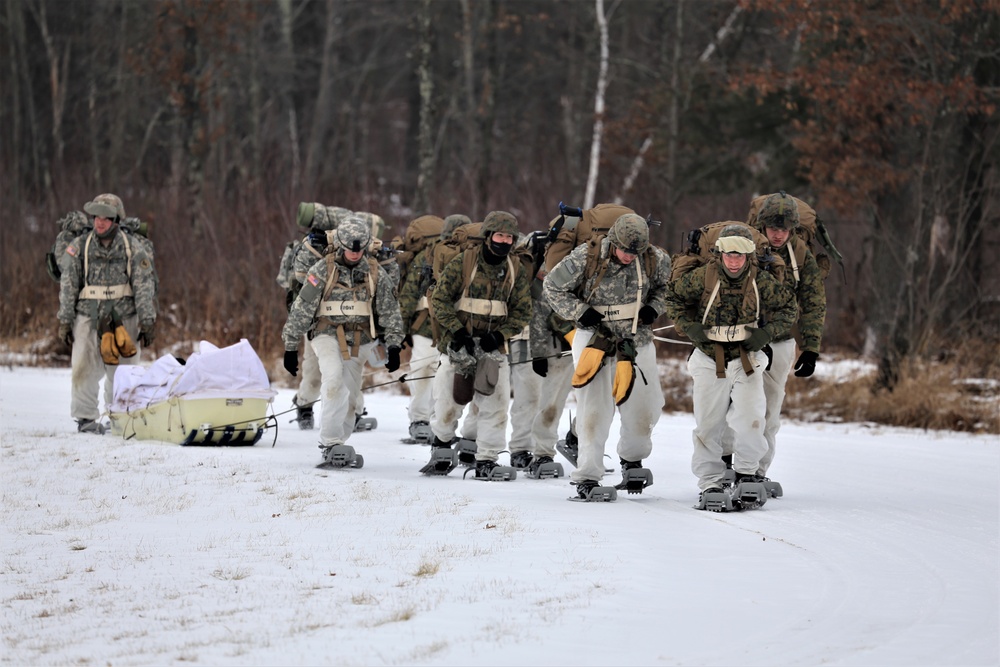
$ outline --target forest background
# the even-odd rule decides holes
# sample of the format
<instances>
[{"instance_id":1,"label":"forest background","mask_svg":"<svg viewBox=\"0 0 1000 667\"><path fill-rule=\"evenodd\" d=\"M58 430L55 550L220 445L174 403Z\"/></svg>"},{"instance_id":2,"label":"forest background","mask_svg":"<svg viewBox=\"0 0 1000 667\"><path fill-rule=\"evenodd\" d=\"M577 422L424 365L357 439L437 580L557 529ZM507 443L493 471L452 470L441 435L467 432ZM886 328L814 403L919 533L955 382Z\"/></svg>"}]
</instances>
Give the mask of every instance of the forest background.
<instances>
[{"instance_id":1,"label":"forest background","mask_svg":"<svg viewBox=\"0 0 1000 667\"><path fill-rule=\"evenodd\" d=\"M752 196L782 189L813 204L845 257L826 281L829 307L823 350L870 358L877 369L862 385L815 398L820 404L849 400L870 410L873 396L885 395L899 423L997 431L996 394L1000 376L1000 236L997 103L1000 80L1000 3L990 0L899 0L877 3L849 0L520 0L234 1L212 0L4 0L1 6L0 192L6 217L0 228L0 340L44 358L61 352L55 333L58 290L43 268L60 217L104 191L122 196L128 214L149 222L161 281L158 344L206 339L222 346L247 337L263 357L278 356L285 298L274 280L284 244L296 236L294 213L301 200L379 213L397 233L422 213L465 213L478 220L493 208L513 211L525 232L547 226L561 201L575 206L615 200L662 221L652 239L672 253L681 251L685 232L717 220L744 220ZM986 396L985 415L951 414ZM942 422L941 387L951 390ZM663 353L679 357L685 349L669 345ZM924 396L903 410L901 399Z\"/></svg>"}]
</instances>

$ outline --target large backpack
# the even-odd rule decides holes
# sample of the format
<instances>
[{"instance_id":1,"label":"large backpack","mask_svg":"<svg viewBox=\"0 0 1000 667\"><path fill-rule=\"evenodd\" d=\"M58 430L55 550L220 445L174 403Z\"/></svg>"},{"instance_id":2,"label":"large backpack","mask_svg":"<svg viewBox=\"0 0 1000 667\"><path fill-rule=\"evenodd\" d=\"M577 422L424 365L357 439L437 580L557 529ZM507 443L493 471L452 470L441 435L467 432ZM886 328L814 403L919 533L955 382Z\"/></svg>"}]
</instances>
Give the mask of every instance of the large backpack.
<instances>
[{"instance_id":1,"label":"large backpack","mask_svg":"<svg viewBox=\"0 0 1000 667\"><path fill-rule=\"evenodd\" d=\"M76 238L92 231L93 227L90 217L80 211L72 211L56 222L59 230L51 250L46 254L45 261L47 271L52 279L58 283L61 279L61 269L59 261L69 244L73 242ZM148 236L149 232L149 225L138 218L132 217L126 217L119 225L119 229L128 235L130 240L145 251L150 260L154 283L154 295L158 290L158 276L155 269L154 246Z\"/></svg>"},{"instance_id":2,"label":"large backpack","mask_svg":"<svg viewBox=\"0 0 1000 667\"><path fill-rule=\"evenodd\" d=\"M794 234L803 240L807 248L813 252L824 280L830 273L832 266L832 260L842 264L843 257L834 244L826 228L813 208L805 202L793 196L787 195L796 203L799 215L799 225L794 229ZM770 195L761 195L752 200L746 224L756 229L761 229L762 225L758 222L758 214L764 202ZM796 253L796 261L798 266L802 266L805 260L805 252L803 248Z\"/></svg>"},{"instance_id":3,"label":"large backpack","mask_svg":"<svg viewBox=\"0 0 1000 667\"><path fill-rule=\"evenodd\" d=\"M407 269L416 255L441 235L444 227L444 220L438 216L432 215L424 215L415 219L408 224L403 236L394 238L391 244L392 248L399 251L396 257L396 261L400 268L400 283L405 281Z\"/></svg>"},{"instance_id":4,"label":"large backpack","mask_svg":"<svg viewBox=\"0 0 1000 667\"><path fill-rule=\"evenodd\" d=\"M432 282L436 283L447 263L463 251L474 247L483 241L482 230L482 222L476 222L458 227L453 231L451 239L436 244L433 249L433 255L431 264L432 272Z\"/></svg>"},{"instance_id":5,"label":"large backpack","mask_svg":"<svg viewBox=\"0 0 1000 667\"><path fill-rule=\"evenodd\" d=\"M636 212L629 208L618 204L603 203L582 211L582 216L574 216L563 213L554 222L551 231L555 233L555 237L547 247L545 253L545 271L550 271L575 248L596 238L598 239L606 235L617 219L623 215ZM565 210L565 206L560 208L561 212Z\"/></svg>"}]
</instances>

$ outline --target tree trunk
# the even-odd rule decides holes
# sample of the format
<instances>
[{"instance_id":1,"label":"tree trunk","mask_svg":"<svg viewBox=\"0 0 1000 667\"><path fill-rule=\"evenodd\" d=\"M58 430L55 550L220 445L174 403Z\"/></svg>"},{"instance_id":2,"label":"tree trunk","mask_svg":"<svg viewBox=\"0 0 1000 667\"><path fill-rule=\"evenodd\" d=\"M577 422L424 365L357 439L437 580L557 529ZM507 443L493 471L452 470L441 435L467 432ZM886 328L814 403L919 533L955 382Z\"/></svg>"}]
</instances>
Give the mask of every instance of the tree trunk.
<instances>
[{"instance_id":1,"label":"tree trunk","mask_svg":"<svg viewBox=\"0 0 1000 667\"><path fill-rule=\"evenodd\" d=\"M304 173L302 179L304 191L311 192L316 189L320 167L326 154L325 147L330 124L330 119L334 117L334 99L333 88L336 69L336 57L334 49L338 36L336 0L327 0L326 5L327 13L322 58L315 105L309 137Z\"/></svg>"},{"instance_id":2,"label":"tree trunk","mask_svg":"<svg viewBox=\"0 0 1000 667\"><path fill-rule=\"evenodd\" d=\"M600 39L600 58L594 105L594 123L592 137L588 176L583 208L592 208L595 201L602 141L609 55L607 18L604 13L604 5L603 0L595 0L596 15Z\"/></svg>"},{"instance_id":3,"label":"tree trunk","mask_svg":"<svg viewBox=\"0 0 1000 667\"><path fill-rule=\"evenodd\" d=\"M429 212L430 203L430 190L434 175L434 149L433 122L434 106L433 102L434 84L431 60L433 49L433 37L431 7L431 0L422 0L421 9L418 16L418 67L417 74L419 90L420 106L418 137L418 170L414 203L414 210L417 215Z\"/></svg>"},{"instance_id":4,"label":"tree trunk","mask_svg":"<svg viewBox=\"0 0 1000 667\"><path fill-rule=\"evenodd\" d=\"M477 174L480 162L479 145L479 137L476 120L477 116L476 99L474 48L473 36L476 29L470 0L461 0L462 16L462 64L465 120L464 124L465 136L463 151L466 174ZM481 196L476 178L465 178L470 190L466 199L472 208L468 213L474 219L478 219Z\"/></svg>"}]
</instances>

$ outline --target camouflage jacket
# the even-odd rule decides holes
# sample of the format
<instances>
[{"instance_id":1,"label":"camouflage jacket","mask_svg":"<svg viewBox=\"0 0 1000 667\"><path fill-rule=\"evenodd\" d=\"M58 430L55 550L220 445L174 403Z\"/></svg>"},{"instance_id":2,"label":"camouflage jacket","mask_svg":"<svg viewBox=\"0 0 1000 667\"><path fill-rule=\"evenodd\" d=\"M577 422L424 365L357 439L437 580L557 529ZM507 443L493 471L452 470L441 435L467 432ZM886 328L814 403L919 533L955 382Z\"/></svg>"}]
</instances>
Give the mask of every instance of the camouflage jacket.
<instances>
[{"instance_id":1,"label":"camouflage jacket","mask_svg":"<svg viewBox=\"0 0 1000 667\"><path fill-rule=\"evenodd\" d=\"M432 281L430 261L432 257L431 246L420 251L409 265L406 277L400 290L399 297L400 311L406 333L415 334L429 338L433 337L430 318L427 312L427 303L421 304L421 300L427 293ZM418 327L414 327L418 319L422 320ZM426 313L422 318L418 315L422 312Z\"/></svg>"},{"instance_id":2,"label":"camouflage jacket","mask_svg":"<svg viewBox=\"0 0 1000 667\"><path fill-rule=\"evenodd\" d=\"M523 268L517 266L517 260L504 261L497 265L490 265L482 256L482 246L480 245L458 254L446 265L434 289L431 299L431 306L441 330L439 349L444 350L458 329L468 326L474 336L495 331L501 333L506 341L521 331L531 318L531 299L529 289L529 278ZM458 312L458 300L463 296L463 266L466 253L475 253L476 272L466 296L472 299L498 300L506 303L507 315L478 315ZM517 273L512 289L509 273L511 262L516 267Z\"/></svg>"},{"instance_id":3,"label":"camouflage jacket","mask_svg":"<svg viewBox=\"0 0 1000 667\"><path fill-rule=\"evenodd\" d=\"M705 288L706 274L709 270L717 271L720 288L705 322L706 327L744 324L764 329L774 341L787 338L795 319L796 310L792 291L778 282L770 273L750 269L738 279L730 279L717 262L702 265L683 275L672 284L668 296L666 314L674 321L676 329L686 335L694 322L701 323L708 299ZM744 289L752 271L760 299L760 314L764 324L754 320L758 305L751 289ZM722 343L726 362L739 357L740 343ZM714 358L716 342L710 341L695 346L710 357Z\"/></svg>"},{"instance_id":4,"label":"camouflage jacket","mask_svg":"<svg viewBox=\"0 0 1000 667\"><path fill-rule=\"evenodd\" d=\"M574 323L563 319L556 315L543 297L533 301L533 311L530 326L530 351L532 358L550 357L558 354L563 351L564 336L574 329Z\"/></svg>"},{"instance_id":5,"label":"camouflage jacket","mask_svg":"<svg viewBox=\"0 0 1000 667\"><path fill-rule=\"evenodd\" d=\"M297 350L302 336L308 332L312 335L327 334L336 335L337 325L350 325L348 329L359 332L360 344L371 342L371 318L367 315L347 315L325 316L320 314L320 306L327 288L329 264L336 266L337 284L332 286L325 300L330 301L368 301L372 306L377 336L381 337L387 346L400 346L403 338L403 329L394 285L386 270L379 268L375 286L374 300L370 292L370 264L367 257L352 267L324 258L314 263L307 273L302 288L292 305L282 333L285 350Z\"/></svg>"},{"instance_id":6,"label":"camouflage jacket","mask_svg":"<svg viewBox=\"0 0 1000 667\"><path fill-rule=\"evenodd\" d=\"M152 324L156 318L156 282L152 261L142 245L119 229L108 246L104 246L94 233L83 234L68 244L59 261L61 271L58 319L66 324L72 322L78 314L89 316L95 323L113 310L122 318L137 315L141 325ZM111 286L128 285L133 294L110 299L81 297L81 290L88 286ZM127 258L130 250L131 261Z\"/></svg>"},{"instance_id":7,"label":"camouflage jacket","mask_svg":"<svg viewBox=\"0 0 1000 667\"><path fill-rule=\"evenodd\" d=\"M563 319L576 322L589 307L624 305L630 307L635 304L638 287L638 271L645 273L643 257L639 256L626 267L612 258L599 284L595 285L600 271L591 276L585 276L589 243L577 247L549 272L544 281L544 297L556 314ZM657 259L654 275L642 277L641 305L650 305L660 316L666 309L667 283L669 278L671 262L669 256L659 248L652 247ZM653 339L652 327L639 322L636 333L632 334L633 319L610 320L606 318L599 324L599 330L618 340L631 338L638 347L651 343ZM610 255L610 241L604 238L600 247L600 261L604 262Z\"/></svg>"},{"instance_id":8,"label":"camouflage jacket","mask_svg":"<svg viewBox=\"0 0 1000 667\"><path fill-rule=\"evenodd\" d=\"M802 341L802 349L819 353L826 314L826 302L825 287L821 270L811 250L805 249L803 265L798 267L799 279L796 283L791 264L791 243L799 243L805 245L804 241L792 234L782 248L772 248L772 253L779 255L784 262L782 283L794 290L798 314L797 324ZM781 336L775 340L784 340L792 336L790 331L787 335Z\"/></svg>"}]
</instances>

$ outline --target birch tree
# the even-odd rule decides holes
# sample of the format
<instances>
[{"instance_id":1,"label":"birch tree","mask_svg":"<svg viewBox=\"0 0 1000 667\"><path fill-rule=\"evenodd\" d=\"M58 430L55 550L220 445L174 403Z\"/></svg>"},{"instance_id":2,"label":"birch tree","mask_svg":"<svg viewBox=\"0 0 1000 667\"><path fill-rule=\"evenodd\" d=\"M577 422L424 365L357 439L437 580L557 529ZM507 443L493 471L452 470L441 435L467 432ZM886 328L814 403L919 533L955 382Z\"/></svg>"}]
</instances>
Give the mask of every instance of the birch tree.
<instances>
[{"instance_id":1,"label":"birch tree","mask_svg":"<svg viewBox=\"0 0 1000 667\"><path fill-rule=\"evenodd\" d=\"M609 53L608 22L604 10L604 0L595 0L596 15L599 32L600 54L599 66L594 105L594 119L587 184L584 199L584 208L591 208L594 204L599 170L604 123L605 99L607 85Z\"/></svg>"}]
</instances>

